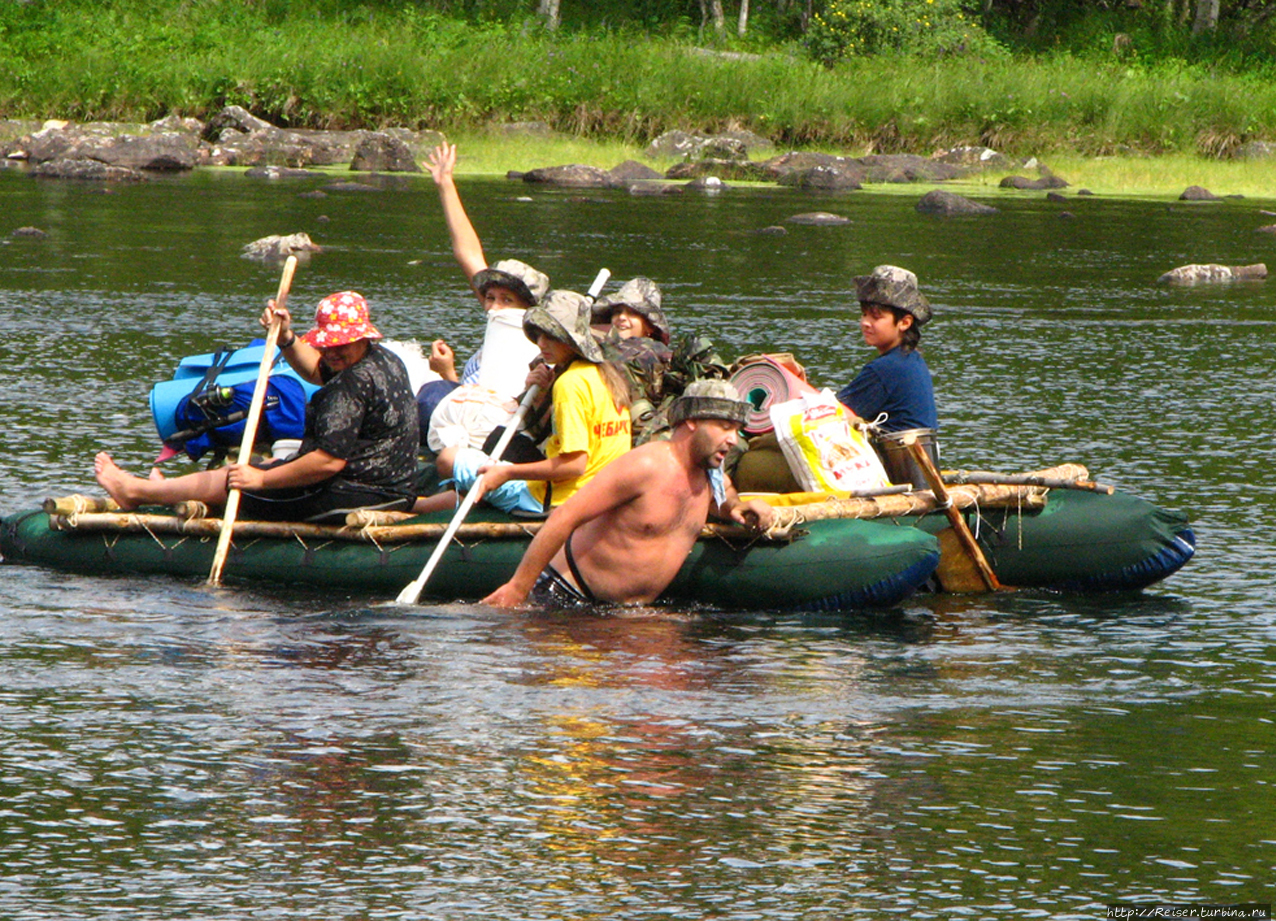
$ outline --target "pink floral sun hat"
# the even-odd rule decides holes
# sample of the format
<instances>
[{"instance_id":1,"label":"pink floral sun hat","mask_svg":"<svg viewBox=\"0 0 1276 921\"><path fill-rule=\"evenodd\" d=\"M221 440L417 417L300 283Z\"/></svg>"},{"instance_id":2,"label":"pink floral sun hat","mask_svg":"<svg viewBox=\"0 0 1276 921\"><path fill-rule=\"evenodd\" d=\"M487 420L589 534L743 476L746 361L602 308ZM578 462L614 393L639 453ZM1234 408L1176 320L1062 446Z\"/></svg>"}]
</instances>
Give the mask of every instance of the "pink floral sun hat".
<instances>
[{"instance_id":1,"label":"pink floral sun hat","mask_svg":"<svg viewBox=\"0 0 1276 921\"><path fill-rule=\"evenodd\" d=\"M352 291L344 291L327 296L319 302L316 312L315 327L306 333L303 338L310 345L316 348L326 348L346 345L362 339L378 339L383 337L370 321L368 304L361 295Z\"/></svg>"}]
</instances>

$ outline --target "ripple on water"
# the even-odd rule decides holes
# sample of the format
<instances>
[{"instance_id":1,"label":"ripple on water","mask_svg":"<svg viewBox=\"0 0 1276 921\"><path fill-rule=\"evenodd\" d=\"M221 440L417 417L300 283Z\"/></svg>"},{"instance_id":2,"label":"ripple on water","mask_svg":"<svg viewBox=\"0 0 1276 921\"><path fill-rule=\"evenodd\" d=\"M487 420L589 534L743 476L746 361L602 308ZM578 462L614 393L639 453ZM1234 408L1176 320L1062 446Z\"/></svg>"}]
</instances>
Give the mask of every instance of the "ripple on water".
<instances>
[{"instance_id":1,"label":"ripple on water","mask_svg":"<svg viewBox=\"0 0 1276 921\"><path fill-rule=\"evenodd\" d=\"M1276 384L1254 373L1253 348L1276 320L1260 286L1170 291L1152 277L1192 251L1182 220L1165 222L1163 206L1099 202L1063 232L1045 204L1016 199L979 228L917 216L907 195L851 197L852 224L760 238L745 232L809 208L810 200L770 189L717 200L628 200L588 211L553 193L516 203L505 184L474 182L465 195L502 253L527 256L569 287L607 264L620 279L645 272L660 281L676 329L708 333L728 357L756 349L793 351L817 384L840 385L868 358L854 331L848 279L884 261L914 268L937 309L923 344L937 384L945 465L1019 470L1081 460L1098 479L1191 514L1199 556L1164 585L1132 597L1011 594L911 599L897 612L861 617L685 610L665 618L509 616L461 603L401 611L366 598L144 578L95 579L6 564L0 636L0 915L22 920L124 913L136 918L647 917L1097 916L1110 901L1256 901L1273 859L1267 816L1273 623L1266 411ZM245 339L276 270L238 260L238 248L281 214L312 221L295 188L244 186L240 177L200 177L92 197L65 185L15 185L0 172L10 213L61 221L59 250L30 248L0 267L11 307L0 343L0 389L9 399L0 433L0 508L13 512L49 495L91 489L91 454L105 444L131 466L148 465L157 447L145 394L181 357ZM444 334L462 355L479 345L478 314L446 251L422 250L420 217L438 206L429 184L380 197L377 209L329 198L331 247L297 276L294 304L355 285L369 296L387 335L428 340ZM1192 212L1191 239L1234 240L1226 213Z\"/></svg>"}]
</instances>

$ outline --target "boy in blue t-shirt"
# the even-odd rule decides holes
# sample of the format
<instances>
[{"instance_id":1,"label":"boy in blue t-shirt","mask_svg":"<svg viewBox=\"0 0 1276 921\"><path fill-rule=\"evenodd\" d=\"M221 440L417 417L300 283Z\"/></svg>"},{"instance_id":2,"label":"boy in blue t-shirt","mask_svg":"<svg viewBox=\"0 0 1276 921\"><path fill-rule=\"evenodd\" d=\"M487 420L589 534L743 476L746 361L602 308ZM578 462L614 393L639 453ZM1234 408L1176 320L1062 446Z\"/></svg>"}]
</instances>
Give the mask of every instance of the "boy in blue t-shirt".
<instances>
[{"instance_id":1,"label":"boy in blue t-shirt","mask_svg":"<svg viewBox=\"0 0 1276 921\"><path fill-rule=\"evenodd\" d=\"M872 274L853 278L861 308L860 329L866 344L877 349L880 356L864 367L857 377L837 394L837 398L858 417L872 423L884 412L887 418L879 425L884 433L920 428L936 429L938 424L931 375L924 359L917 350L920 339L920 328L932 315L930 304L919 291L915 273L895 266L883 265L875 268Z\"/></svg>"}]
</instances>

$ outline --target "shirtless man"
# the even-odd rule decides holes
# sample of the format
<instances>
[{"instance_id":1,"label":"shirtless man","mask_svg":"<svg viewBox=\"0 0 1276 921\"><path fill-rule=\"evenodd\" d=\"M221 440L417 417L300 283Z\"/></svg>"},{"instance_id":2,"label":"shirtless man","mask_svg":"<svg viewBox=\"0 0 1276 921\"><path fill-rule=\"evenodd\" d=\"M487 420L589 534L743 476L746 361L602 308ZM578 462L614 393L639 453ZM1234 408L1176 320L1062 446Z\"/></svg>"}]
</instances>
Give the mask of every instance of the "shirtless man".
<instances>
[{"instance_id":1,"label":"shirtless man","mask_svg":"<svg viewBox=\"0 0 1276 921\"><path fill-rule=\"evenodd\" d=\"M549 517L528 548L512 579L483 600L501 608L523 604L531 592L537 601L580 603L646 603L656 598L673 579L692 548L710 514L763 529L771 523L772 509L758 499L743 503L720 470L727 452L736 444L738 430L749 409L730 384L719 380L693 382L671 408L672 435L669 441L649 442L612 462Z\"/></svg>"}]
</instances>

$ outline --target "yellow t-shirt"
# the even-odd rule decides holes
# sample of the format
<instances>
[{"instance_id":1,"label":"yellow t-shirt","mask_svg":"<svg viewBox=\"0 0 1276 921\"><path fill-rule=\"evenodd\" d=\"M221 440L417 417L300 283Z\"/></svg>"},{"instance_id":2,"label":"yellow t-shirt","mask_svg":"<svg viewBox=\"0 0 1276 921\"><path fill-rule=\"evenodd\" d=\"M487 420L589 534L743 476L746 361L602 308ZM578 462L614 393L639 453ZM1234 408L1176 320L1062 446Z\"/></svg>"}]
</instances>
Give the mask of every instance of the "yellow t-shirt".
<instances>
[{"instance_id":1,"label":"yellow t-shirt","mask_svg":"<svg viewBox=\"0 0 1276 921\"><path fill-rule=\"evenodd\" d=\"M585 473L580 477L552 482L551 505L559 506L608 464L631 448L630 417L628 411L617 409L596 365L577 359L554 383L552 393L553 415L553 433L546 443L545 453L549 459L562 454L586 451L587 465ZM535 498L544 503L546 490L551 484L541 481L528 481L528 489Z\"/></svg>"}]
</instances>

